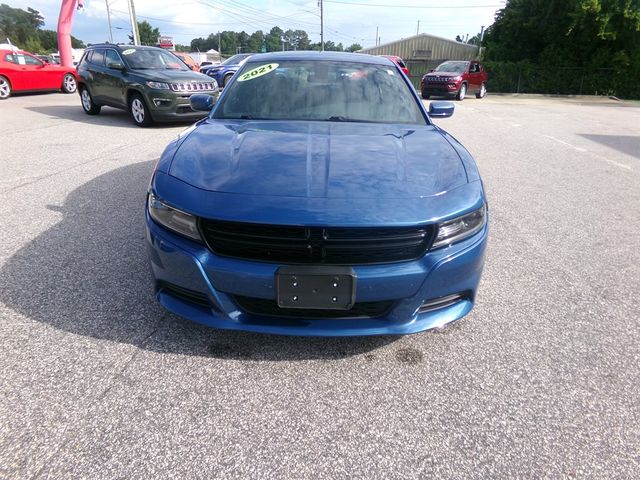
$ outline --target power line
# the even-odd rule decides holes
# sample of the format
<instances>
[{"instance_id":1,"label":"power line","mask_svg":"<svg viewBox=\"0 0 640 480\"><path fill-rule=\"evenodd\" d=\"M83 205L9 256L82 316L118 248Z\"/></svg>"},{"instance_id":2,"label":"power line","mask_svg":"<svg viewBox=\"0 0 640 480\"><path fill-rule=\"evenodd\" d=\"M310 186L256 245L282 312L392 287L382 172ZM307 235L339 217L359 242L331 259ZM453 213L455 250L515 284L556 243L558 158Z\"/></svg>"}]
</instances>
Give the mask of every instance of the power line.
<instances>
[{"instance_id":1,"label":"power line","mask_svg":"<svg viewBox=\"0 0 640 480\"><path fill-rule=\"evenodd\" d=\"M370 7L381 7L400 8L423 9L458 9L481 8L487 8L504 7L504 4L484 5L467 5L445 6L426 6L408 5L386 4L379 4L361 3L337 0L323 0L328 3Z\"/></svg>"}]
</instances>

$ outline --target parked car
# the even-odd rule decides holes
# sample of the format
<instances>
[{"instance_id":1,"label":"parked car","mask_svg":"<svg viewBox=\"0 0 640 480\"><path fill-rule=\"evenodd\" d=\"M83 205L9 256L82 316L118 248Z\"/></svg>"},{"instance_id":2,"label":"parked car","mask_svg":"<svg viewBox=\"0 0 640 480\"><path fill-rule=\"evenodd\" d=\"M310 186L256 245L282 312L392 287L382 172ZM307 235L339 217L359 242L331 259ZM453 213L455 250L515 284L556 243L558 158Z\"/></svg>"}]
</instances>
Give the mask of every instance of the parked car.
<instances>
[{"instance_id":1,"label":"parked car","mask_svg":"<svg viewBox=\"0 0 640 480\"><path fill-rule=\"evenodd\" d=\"M188 98L196 92L216 95L218 90L217 83L205 75L192 71L169 51L160 48L123 45L104 44L91 46L86 51L78 67L79 91L82 107L88 115L98 115L103 105L128 110L133 120L138 126L145 127L150 125L155 121L194 121L204 117L203 113L192 110Z\"/></svg>"},{"instance_id":2,"label":"parked car","mask_svg":"<svg viewBox=\"0 0 640 480\"><path fill-rule=\"evenodd\" d=\"M35 54L36 57L45 63L52 64L60 64L60 63L57 59L50 55L40 54Z\"/></svg>"},{"instance_id":3,"label":"parked car","mask_svg":"<svg viewBox=\"0 0 640 480\"><path fill-rule=\"evenodd\" d=\"M200 64L200 68L201 74L203 69L203 68L213 66L214 64L213 62L209 61L202 61Z\"/></svg>"},{"instance_id":4,"label":"parked car","mask_svg":"<svg viewBox=\"0 0 640 480\"><path fill-rule=\"evenodd\" d=\"M475 61L448 61L439 65L438 67L422 77L421 82L421 94L424 99L428 99L432 96L443 96L454 97L458 100L463 100L467 94L471 93L475 94L476 98L483 98L486 94L486 83L488 78L487 73L479 62Z\"/></svg>"},{"instance_id":5,"label":"parked car","mask_svg":"<svg viewBox=\"0 0 640 480\"><path fill-rule=\"evenodd\" d=\"M24 51L15 49L0 49L0 99L5 99L11 96L13 92L60 90L66 93L75 93L77 86L75 69L46 63L41 60L34 55Z\"/></svg>"},{"instance_id":6,"label":"parked car","mask_svg":"<svg viewBox=\"0 0 640 480\"><path fill-rule=\"evenodd\" d=\"M172 53L182 60L190 69L194 71L199 72L200 68L200 65L187 53L174 51Z\"/></svg>"},{"instance_id":7,"label":"parked car","mask_svg":"<svg viewBox=\"0 0 640 480\"><path fill-rule=\"evenodd\" d=\"M192 95L192 108L211 112L209 117L191 127L168 145L153 172L146 205L146 235L157 296L162 306L183 317L218 328L280 334L323 336L405 334L441 327L466 315L473 307L484 261L488 216L484 188L474 160L461 144L433 123L431 117L451 116L455 107L449 102L433 102L428 112L409 81L385 58L334 52L281 52L251 56L215 104L211 96Z\"/></svg>"},{"instance_id":8,"label":"parked car","mask_svg":"<svg viewBox=\"0 0 640 480\"><path fill-rule=\"evenodd\" d=\"M220 64L218 65L207 68L203 73L215 79L220 86L225 87L233 76L252 54L238 54L229 58Z\"/></svg>"},{"instance_id":9,"label":"parked car","mask_svg":"<svg viewBox=\"0 0 640 480\"><path fill-rule=\"evenodd\" d=\"M405 63L402 59L401 57L392 55L381 55L381 56L389 59L395 63L407 76L410 76L410 72Z\"/></svg>"}]
</instances>

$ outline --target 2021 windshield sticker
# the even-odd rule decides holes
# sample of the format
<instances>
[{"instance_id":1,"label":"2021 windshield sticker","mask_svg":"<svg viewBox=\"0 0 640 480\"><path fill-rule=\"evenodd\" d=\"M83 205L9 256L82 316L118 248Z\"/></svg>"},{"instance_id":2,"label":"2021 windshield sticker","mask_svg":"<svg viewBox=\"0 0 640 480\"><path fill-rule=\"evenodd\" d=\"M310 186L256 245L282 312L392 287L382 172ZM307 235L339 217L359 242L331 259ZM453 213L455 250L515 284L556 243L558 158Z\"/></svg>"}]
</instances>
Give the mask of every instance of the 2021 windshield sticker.
<instances>
[{"instance_id":1,"label":"2021 windshield sticker","mask_svg":"<svg viewBox=\"0 0 640 480\"><path fill-rule=\"evenodd\" d=\"M135 53L136 50L134 49L127 49L122 52L123 55L129 55Z\"/></svg>"},{"instance_id":2,"label":"2021 windshield sticker","mask_svg":"<svg viewBox=\"0 0 640 480\"><path fill-rule=\"evenodd\" d=\"M279 65L278 63L271 63L254 68L243 74L238 78L239 82L250 80L257 78L271 72L275 70Z\"/></svg>"}]
</instances>

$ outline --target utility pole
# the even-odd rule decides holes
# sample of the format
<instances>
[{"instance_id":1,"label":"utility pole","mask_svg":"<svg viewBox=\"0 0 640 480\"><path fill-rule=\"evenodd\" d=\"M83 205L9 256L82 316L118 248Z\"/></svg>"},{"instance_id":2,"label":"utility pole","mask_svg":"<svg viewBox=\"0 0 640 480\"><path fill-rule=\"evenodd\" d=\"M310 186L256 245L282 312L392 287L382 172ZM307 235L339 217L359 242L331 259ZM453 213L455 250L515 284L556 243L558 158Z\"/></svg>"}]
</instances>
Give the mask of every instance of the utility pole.
<instances>
[{"instance_id":1,"label":"utility pole","mask_svg":"<svg viewBox=\"0 0 640 480\"><path fill-rule=\"evenodd\" d=\"M484 30L485 26L483 25L481 26L480 39L480 43L482 43L483 38L484 34Z\"/></svg>"},{"instance_id":2,"label":"utility pole","mask_svg":"<svg viewBox=\"0 0 640 480\"><path fill-rule=\"evenodd\" d=\"M129 13L130 17L131 25L132 29L133 43L135 45L140 45L140 40L135 11L133 0L128 0Z\"/></svg>"},{"instance_id":3,"label":"utility pole","mask_svg":"<svg viewBox=\"0 0 640 480\"><path fill-rule=\"evenodd\" d=\"M378 46L378 31L379 27L377 25L376 29L375 44L375 46Z\"/></svg>"},{"instance_id":4,"label":"utility pole","mask_svg":"<svg viewBox=\"0 0 640 480\"><path fill-rule=\"evenodd\" d=\"M419 34L420 20L418 20L417 23L417 28L416 35L420 35Z\"/></svg>"},{"instance_id":5,"label":"utility pole","mask_svg":"<svg viewBox=\"0 0 640 480\"><path fill-rule=\"evenodd\" d=\"M218 52L221 57L222 52L221 51L221 35L219 31L218 34Z\"/></svg>"},{"instance_id":6,"label":"utility pole","mask_svg":"<svg viewBox=\"0 0 640 480\"><path fill-rule=\"evenodd\" d=\"M321 51L324 51L324 29L323 8L323 0L319 0L320 13L321 29L321 33L320 31L321 37Z\"/></svg>"},{"instance_id":7,"label":"utility pole","mask_svg":"<svg viewBox=\"0 0 640 480\"><path fill-rule=\"evenodd\" d=\"M109 1L107 0L105 0L106 5L108 22L109 28L109 33L110 43L114 43L113 42L112 26L111 23L110 14Z\"/></svg>"}]
</instances>

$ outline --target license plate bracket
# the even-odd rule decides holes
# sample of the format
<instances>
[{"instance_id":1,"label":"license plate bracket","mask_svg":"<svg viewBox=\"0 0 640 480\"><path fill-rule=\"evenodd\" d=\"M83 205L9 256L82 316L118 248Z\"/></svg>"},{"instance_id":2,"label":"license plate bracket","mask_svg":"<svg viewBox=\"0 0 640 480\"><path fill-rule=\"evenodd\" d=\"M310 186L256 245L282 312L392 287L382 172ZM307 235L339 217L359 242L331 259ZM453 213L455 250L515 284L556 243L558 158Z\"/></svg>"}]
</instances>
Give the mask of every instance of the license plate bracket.
<instances>
[{"instance_id":1,"label":"license plate bracket","mask_svg":"<svg viewBox=\"0 0 640 480\"><path fill-rule=\"evenodd\" d=\"M280 308L304 309L339 310L349 310L355 304L356 278L355 272L352 267L332 266L315 266L311 267L299 266L285 266L279 268L276 273L277 303Z\"/></svg>"}]
</instances>

